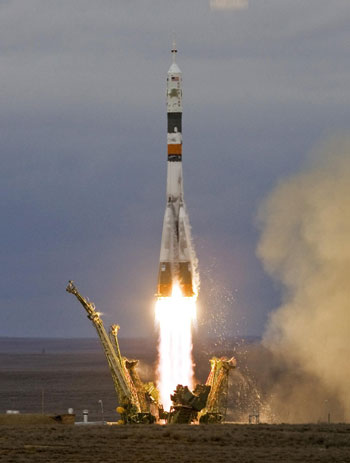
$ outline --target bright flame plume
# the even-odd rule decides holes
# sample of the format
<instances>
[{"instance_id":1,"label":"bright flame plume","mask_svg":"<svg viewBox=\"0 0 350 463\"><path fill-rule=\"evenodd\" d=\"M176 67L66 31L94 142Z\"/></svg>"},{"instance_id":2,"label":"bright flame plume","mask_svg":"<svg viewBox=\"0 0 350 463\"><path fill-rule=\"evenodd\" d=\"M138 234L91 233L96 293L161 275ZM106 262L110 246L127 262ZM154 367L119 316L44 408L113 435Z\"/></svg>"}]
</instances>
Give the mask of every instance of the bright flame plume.
<instances>
[{"instance_id":1,"label":"bright flame plume","mask_svg":"<svg viewBox=\"0 0 350 463\"><path fill-rule=\"evenodd\" d=\"M171 395L179 383L193 389L193 380L194 374L193 370L192 349L192 323L196 318L196 296L192 297L183 297L179 284L173 284L172 297L166 297L158 298L155 309L156 321L159 326L158 365L158 387L160 394L160 398L165 410L169 410L171 405L170 393Z\"/></svg>"}]
</instances>

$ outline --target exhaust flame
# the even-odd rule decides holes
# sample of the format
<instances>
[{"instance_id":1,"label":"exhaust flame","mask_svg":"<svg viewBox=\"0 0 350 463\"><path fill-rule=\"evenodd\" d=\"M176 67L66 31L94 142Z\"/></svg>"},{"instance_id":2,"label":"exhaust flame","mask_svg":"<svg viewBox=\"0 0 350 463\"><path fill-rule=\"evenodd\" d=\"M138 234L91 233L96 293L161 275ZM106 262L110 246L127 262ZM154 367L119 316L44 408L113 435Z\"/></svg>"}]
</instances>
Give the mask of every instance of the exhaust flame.
<instances>
[{"instance_id":1,"label":"exhaust flame","mask_svg":"<svg viewBox=\"0 0 350 463\"><path fill-rule=\"evenodd\" d=\"M192 323L196 318L196 296L192 297L184 297L178 283L173 284L172 297L158 298L155 309L156 322L159 326L158 367L157 371L158 375L158 388L160 392L160 398L165 410L169 410L171 405L170 393L171 395L178 384L187 385L191 390L193 387L193 378L194 374L193 370L192 351Z\"/></svg>"}]
</instances>

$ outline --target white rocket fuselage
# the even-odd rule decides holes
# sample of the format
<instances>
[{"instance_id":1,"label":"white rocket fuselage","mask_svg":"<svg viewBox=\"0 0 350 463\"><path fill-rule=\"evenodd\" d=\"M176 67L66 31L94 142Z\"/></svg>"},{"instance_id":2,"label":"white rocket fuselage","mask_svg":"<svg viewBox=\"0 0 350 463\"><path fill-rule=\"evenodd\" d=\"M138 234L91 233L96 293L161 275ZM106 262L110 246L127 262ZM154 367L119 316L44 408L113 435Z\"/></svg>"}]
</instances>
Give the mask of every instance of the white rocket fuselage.
<instances>
[{"instance_id":1,"label":"white rocket fuselage","mask_svg":"<svg viewBox=\"0 0 350 463\"><path fill-rule=\"evenodd\" d=\"M158 283L158 297L171 297L173 283L178 281L181 287L184 296L189 297L193 296L193 270L190 229L183 197L182 162L182 73L175 61L175 55L177 51L174 46L172 51L173 57L173 62L169 69L167 77L167 114L168 124L167 145L168 149L167 170L167 201L163 225Z\"/></svg>"}]
</instances>

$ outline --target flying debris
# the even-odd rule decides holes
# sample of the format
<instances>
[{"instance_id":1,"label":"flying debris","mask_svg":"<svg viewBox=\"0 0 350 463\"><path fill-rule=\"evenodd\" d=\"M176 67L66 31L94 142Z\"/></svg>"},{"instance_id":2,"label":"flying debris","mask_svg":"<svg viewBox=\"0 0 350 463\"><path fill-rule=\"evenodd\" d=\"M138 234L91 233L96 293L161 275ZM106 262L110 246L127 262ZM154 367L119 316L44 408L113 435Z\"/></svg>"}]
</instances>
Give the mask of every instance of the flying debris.
<instances>
[{"instance_id":1,"label":"flying debris","mask_svg":"<svg viewBox=\"0 0 350 463\"><path fill-rule=\"evenodd\" d=\"M173 61L169 69L167 77L167 116L168 126L167 145L168 149L167 166L167 186L166 190L167 200L162 233L157 297L168 297L172 295L173 284L178 281L181 288L182 295L186 297L192 297L194 293L193 277L194 273L193 253L191 245L191 236L189 222L184 201L182 173L182 73L175 60L177 49L174 41L172 51Z\"/></svg>"}]
</instances>

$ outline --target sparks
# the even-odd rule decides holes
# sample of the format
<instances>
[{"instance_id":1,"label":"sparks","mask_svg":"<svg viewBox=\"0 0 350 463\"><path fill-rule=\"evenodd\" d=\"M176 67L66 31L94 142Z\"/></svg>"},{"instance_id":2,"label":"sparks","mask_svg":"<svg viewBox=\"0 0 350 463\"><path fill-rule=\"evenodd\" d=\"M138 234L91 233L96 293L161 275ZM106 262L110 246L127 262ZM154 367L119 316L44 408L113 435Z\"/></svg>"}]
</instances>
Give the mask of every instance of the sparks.
<instances>
[{"instance_id":1,"label":"sparks","mask_svg":"<svg viewBox=\"0 0 350 463\"><path fill-rule=\"evenodd\" d=\"M158 388L160 392L160 398L165 410L170 410L171 402L170 396L178 384L187 385L191 390L193 387L193 378L194 374L193 370L192 349L192 323L196 317L196 297L183 297L179 284L173 284L172 297L164 297L158 298L155 309L156 321L159 326L158 367L157 371L158 375Z\"/></svg>"}]
</instances>

